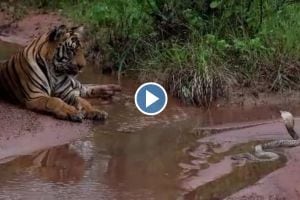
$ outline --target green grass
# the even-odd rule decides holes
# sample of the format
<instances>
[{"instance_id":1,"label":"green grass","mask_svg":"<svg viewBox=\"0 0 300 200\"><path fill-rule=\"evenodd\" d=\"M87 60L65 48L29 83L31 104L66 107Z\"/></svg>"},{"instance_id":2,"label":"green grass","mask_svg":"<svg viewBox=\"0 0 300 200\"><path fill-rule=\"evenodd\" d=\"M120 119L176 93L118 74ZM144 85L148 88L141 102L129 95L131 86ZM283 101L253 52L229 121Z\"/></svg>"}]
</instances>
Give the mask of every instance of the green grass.
<instances>
[{"instance_id":1,"label":"green grass","mask_svg":"<svg viewBox=\"0 0 300 200\"><path fill-rule=\"evenodd\" d=\"M119 71L127 71L132 70L138 73L140 80L156 80L165 85L173 95L188 103L199 105L208 105L217 98L230 95L229 90L232 86L258 88L263 91L282 91L288 89L298 89L300 81L300 4L291 0L241 0L203 0L199 1L185 0L100 0L47 1L43 0L27 0L23 5L55 10L60 9L62 14L72 19L78 23L82 23L88 26L92 40L88 52L103 65L107 62L113 62ZM97 59L100 51L103 59Z\"/></svg>"},{"instance_id":2,"label":"green grass","mask_svg":"<svg viewBox=\"0 0 300 200\"><path fill-rule=\"evenodd\" d=\"M137 69L140 73L140 78L142 81L155 80L164 84L170 92L170 93L179 98L184 102L199 105L208 105L217 98L225 95L226 86L230 84L234 79L229 71L223 51L229 47L221 41L216 42L224 46L222 51L214 46L215 42L211 43L206 39L180 44L174 42L167 45L158 45L149 51L143 59L139 60ZM214 36L206 36L210 38Z\"/></svg>"}]
</instances>

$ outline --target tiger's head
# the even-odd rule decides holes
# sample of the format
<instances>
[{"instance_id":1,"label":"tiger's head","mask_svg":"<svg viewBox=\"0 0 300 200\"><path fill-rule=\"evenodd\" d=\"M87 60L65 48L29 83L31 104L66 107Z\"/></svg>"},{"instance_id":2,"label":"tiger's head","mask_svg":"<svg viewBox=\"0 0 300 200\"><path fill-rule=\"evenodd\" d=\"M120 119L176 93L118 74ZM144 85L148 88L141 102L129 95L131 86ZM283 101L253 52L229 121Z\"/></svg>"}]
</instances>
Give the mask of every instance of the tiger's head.
<instances>
[{"instance_id":1,"label":"tiger's head","mask_svg":"<svg viewBox=\"0 0 300 200\"><path fill-rule=\"evenodd\" d=\"M65 74L72 75L77 75L86 64L86 60L84 55L83 42L83 38L84 30L83 26L69 28L69 30L66 26L62 25L60 27L56 28L50 32L49 36L49 40L55 41L59 41L54 51L52 62L51 64L55 73L59 75Z\"/></svg>"}]
</instances>

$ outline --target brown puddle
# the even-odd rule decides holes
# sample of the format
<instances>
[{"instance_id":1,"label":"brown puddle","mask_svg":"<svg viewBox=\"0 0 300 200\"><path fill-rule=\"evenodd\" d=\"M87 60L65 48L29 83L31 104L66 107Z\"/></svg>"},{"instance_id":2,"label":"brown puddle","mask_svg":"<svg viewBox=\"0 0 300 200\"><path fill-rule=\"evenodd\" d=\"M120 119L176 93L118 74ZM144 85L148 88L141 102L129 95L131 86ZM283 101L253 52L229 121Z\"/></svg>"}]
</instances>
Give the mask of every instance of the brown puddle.
<instances>
[{"instance_id":1,"label":"brown puddle","mask_svg":"<svg viewBox=\"0 0 300 200\"><path fill-rule=\"evenodd\" d=\"M250 151L255 141L268 140L289 137L282 123L278 122L280 109L292 111L296 116L300 114L300 107L288 105L251 107L223 107L204 110L199 108L182 106L177 100L171 98L165 111L156 117L147 117L138 112L133 103L133 94L138 86L136 82L123 78L122 83L123 93L114 99L112 103L104 104L98 98L90 101L105 110L111 115L106 123L88 122L80 125L57 120L12 106L6 103L0 102L0 118L2 122L2 132L0 136L0 158L11 158L19 156L15 159L8 161L0 166L0 199L60 199L128 199L132 200L149 199L167 200L182 199L222 199L257 181L286 163L285 156L276 162L268 163L253 163L240 166L235 166L229 156L237 153ZM100 75L100 70L94 67L88 67L80 77L83 83L119 83L114 77ZM0 59L6 57L14 51L16 47L0 42ZM288 155L288 159L296 155L296 151ZM209 131L204 127L212 128L216 131ZM13 128L10 123L16 123ZM300 121L295 124L300 126Z\"/></svg>"}]
</instances>

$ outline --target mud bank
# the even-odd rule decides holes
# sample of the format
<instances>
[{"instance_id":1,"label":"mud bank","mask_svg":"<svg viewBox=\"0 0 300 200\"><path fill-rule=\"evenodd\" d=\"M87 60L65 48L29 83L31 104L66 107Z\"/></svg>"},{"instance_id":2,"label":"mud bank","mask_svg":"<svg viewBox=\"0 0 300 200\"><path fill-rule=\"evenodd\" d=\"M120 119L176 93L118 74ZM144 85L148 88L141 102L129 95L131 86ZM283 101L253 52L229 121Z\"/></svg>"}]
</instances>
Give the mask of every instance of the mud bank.
<instances>
[{"instance_id":1,"label":"mud bank","mask_svg":"<svg viewBox=\"0 0 300 200\"><path fill-rule=\"evenodd\" d=\"M0 134L0 162L17 156L30 154L34 151L45 149L51 147L68 143L78 138L88 135L91 124L87 120L83 123L74 123L56 119L50 116L40 114L20 108L15 105L12 105L1 100L0 103L0 125L1 129Z\"/></svg>"},{"instance_id":2,"label":"mud bank","mask_svg":"<svg viewBox=\"0 0 300 200\"><path fill-rule=\"evenodd\" d=\"M35 11L35 12L31 11L23 18L17 21L13 21L13 20L8 14L4 12L0 12L0 40L7 42L12 43L18 44L23 46L29 43L33 38L42 34L48 31L49 29L62 24L66 24L68 25L72 23L55 12L51 12L43 13Z\"/></svg>"},{"instance_id":3,"label":"mud bank","mask_svg":"<svg viewBox=\"0 0 300 200\"><path fill-rule=\"evenodd\" d=\"M300 176L299 172L300 162L300 147L294 147L296 148L289 149L285 151L285 155L287 156L288 160L287 165L279 169L263 178L253 185L241 190L235 194L234 194L229 197L225 200L256 199L286 199L295 200L300 199Z\"/></svg>"}]
</instances>

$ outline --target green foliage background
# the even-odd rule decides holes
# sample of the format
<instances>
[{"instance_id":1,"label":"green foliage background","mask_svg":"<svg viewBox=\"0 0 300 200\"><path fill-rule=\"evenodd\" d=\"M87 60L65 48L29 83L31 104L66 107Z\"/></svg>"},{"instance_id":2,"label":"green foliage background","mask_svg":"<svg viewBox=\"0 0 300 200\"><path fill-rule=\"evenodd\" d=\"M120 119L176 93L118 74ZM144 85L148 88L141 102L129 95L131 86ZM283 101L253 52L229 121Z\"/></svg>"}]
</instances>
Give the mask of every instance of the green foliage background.
<instances>
[{"instance_id":1,"label":"green foliage background","mask_svg":"<svg viewBox=\"0 0 300 200\"><path fill-rule=\"evenodd\" d=\"M298 89L300 81L300 3L294 0L166 0L62 0L30 0L23 3L30 6L57 10L79 23L83 23L88 25L93 42L90 47L90 53L101 52L105 58L103 62L112 61L115 67L120 71L136 70L141 80L153 79L161 82L166 85L171 93L186 102L201 105L207 105L218 97L227 95L236 88L245 87L251 87L261 91L280 91L288 89Z\"/></svg>"}]
</instances>

